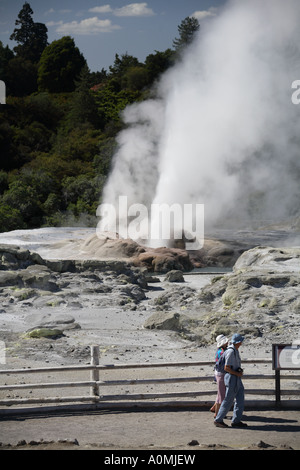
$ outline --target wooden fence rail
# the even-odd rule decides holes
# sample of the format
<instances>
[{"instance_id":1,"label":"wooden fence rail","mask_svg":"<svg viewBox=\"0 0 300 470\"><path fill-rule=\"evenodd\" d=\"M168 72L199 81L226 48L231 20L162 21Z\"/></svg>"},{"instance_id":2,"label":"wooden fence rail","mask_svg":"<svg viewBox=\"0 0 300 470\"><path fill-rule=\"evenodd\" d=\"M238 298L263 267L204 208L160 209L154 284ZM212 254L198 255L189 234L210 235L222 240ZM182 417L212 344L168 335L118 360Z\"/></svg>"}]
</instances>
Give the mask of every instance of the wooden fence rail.
<instances>
[{"instance_id":1,"label":"wooden fence rail","mask_svg":"<svg viewBox=\"0 0 300 470\"><path fill-rule=\"evenodd\" d=\"M90 372L90 379L82 381L9 384L0 385L0 392L30 390L30 394L34 390L70 388L89 388L89 395L83 396L66 396L27 398L12 398L0 399L0 407L11 407L15 405L27 405L38 404L39 406L50 403L89 403L103 408L118 404L127 407L137 406L139 401L155 400L150 406L164 406L168 405L179 406L209 406L214 400L199 401L200 397L216 396L216 390L199 390L194 391L184 390L177 390L159 392L131 393L111 394L104 395L103 390L107 387L125 386L164 385L211 382L214 374L203 376L172 377L156 378L140 378L109 380L100 380L101 373L108 371L115 371L135 369L154 369L179 368L185 370L189 367L199 368L205 366L214 366L212 361L142 364L121 364L103 365L99 364L99 346L91 346L91 363L87 365L75 366L63 366L28 369L0 369L0 380L3 375L9 376L23 374L82 372ZM245 394L259 396L260 402L267 406L275 405L275 401L270 399L261 401L261 396L276 396L275 388L253 388L245 387ZM248 374L243 377L243 381L272 381L275 385L275 373L270 374ZM243 360L243 364L272 364L270 359L256 359L254 360ZM282 396L300 396L299 388L279 391ZM290 380L295 381L300 380L300 375L287 373L281 376L281 380ZM5 409L0 409L0 415L5 413ZM182 401L183 397L190 401ZM296 402L300 408L300 400ZM295 405L295 400L289 401ZM259 400L254 403L258 404Z\"/></svg>"}]
</instances>

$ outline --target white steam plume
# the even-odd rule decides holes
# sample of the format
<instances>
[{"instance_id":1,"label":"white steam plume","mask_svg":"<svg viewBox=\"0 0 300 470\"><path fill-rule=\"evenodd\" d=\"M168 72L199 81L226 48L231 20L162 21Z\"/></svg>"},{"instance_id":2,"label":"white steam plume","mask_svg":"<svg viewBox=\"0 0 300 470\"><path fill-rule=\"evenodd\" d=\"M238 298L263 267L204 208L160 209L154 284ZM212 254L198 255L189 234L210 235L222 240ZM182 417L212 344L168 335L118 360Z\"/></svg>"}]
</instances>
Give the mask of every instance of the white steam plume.
<instances>
[{"instance_id":1,"label":"white steam plume","mask_svg":"<svg viewBox=\"0 0 300 470\"><path fill-rule=\"evenodd\" d=\"M125 110L124 120L128 127L118 136L119 149L114 158L112 170L104 191L103 202L118 205L119 195L128 196L128 204L177 203L205 204L205 227L211 230L218 226L235 226L243 228L253 220L283 220L299 212L300 144L300 107L292 103L292 82L300 77L300 0L234 0L228 2L224 9L204 26L180 63L166 73L158 85L155 98L129 107Z\"/></svg>"}]
</instances>

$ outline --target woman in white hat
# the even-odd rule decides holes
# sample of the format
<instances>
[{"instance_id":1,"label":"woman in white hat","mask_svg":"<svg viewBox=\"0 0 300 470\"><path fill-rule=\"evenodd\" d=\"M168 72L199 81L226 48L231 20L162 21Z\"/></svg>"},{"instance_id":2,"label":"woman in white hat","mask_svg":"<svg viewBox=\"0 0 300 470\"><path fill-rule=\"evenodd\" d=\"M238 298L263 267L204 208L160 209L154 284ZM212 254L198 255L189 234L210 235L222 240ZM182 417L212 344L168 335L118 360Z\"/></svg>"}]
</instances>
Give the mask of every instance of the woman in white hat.
<instances>
[{"instance_id":1,"label":"woman in white hat","mask_svg":"<svg viewBox=\"0 0 300 470\"><path fill-rule=\"evenodd\" d=\"M229 341L227 337L222 334L217 337L216 340L217 344L217 348L218 348L216 353L215 358L216 363L214 373L215 371L215 377L217 384L218 389L215 403L209 411L214 412L215 419L220 408L221 404L225 397L226 389L224 381L224 374L225 376L224 366L220 360L224 353L227 348Z\"/></svg>"}]
</instances>

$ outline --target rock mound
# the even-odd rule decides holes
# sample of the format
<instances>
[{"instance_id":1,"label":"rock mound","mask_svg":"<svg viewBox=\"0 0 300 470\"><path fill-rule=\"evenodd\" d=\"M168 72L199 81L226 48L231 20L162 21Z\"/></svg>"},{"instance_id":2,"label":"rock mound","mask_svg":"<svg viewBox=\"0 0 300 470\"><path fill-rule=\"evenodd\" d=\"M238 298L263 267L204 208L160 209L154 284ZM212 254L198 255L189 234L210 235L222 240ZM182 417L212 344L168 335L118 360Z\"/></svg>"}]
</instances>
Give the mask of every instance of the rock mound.
<instances>
[{"instance_id":1,"label":"rock mound","mask_svg":"<svg viewBox=\"0 0 300 470\"><path fill-rule=\"evenodd\" d=\"M166 275L165 280L169 282L181 282L179 283L185 282L183 274L183 272L179 270L170 270Z\"/></svg>"},{"instance_id":2,"label":"rock mound","mask_svg":"<svg viewBox=\"0 0 300 470\"><path fill-rule=\"evenodd\" d=\"M130 239L121 239L104 234L100 235L93 235L83 242L80 248L81 252L88 258L93 259L114 260L112 259L126 261L136 267L145 267L151 272L156 272L165 273L171 270L181 270L185 271L192 270L194 266L189 256L189 253L182 249L161 247L156 249L142 246Z\"/></svg>"},{"instance_id":3,"label":"rock mound","mask_svg":"<svg viewBox=\"0 0 300 470\"><path fill-rule=\"evenodd\" d=\"M163 312L159 312L154 314L145 321L144 327L150 329L157 329L179 331L182 329L181 322L182 318L180 314L178 313Z\"/></svg>"},{"instance_id":4,"label":"rock mound","mask_svg":"<svg viewBox=\"0 0 300 470\"><path fill-rule=\"evenodd\" d=\"M190 252L189 255L192 262L195 267L217 266L222 267L232 267L239 258L243 252L248 250L253 247L253 244L243 242L235 240L221 240L206 238L203 247L199 250Z\"/></svg>"},{"instance_id":5,"label":"rock mound","mask_svg":"<svg viewBox=\"0 0 300 470\"><path fill-rule=\"evenodd\" d=\"M172 313L172 319L177 312L180 317L184 309L184 329L176 316L177 322L172 323L172 329L176 329L180 333L203 344L214 342L217 335L224 334L228 336L237 331L251 339L262 338L267 343L278 342L289 343L297 339L300 309L300 275L299 270L300 248L278 248L258 247L245 253L237 260L232 273L214 277L209 285L203 288L200 292L187 286L169 290L156 298L154 302L157 312L151 318L151 328L159 327L163 313Z\"/></svg>"},{"instance_id":6,"label":"rock mound","mask_svg":"<svg viewBox=\"0 0 300 470\"><path fill-rule=\"evenodd\" d=\"M244 270L266 270L264 271L276 270L277 273L286 272L290 273L295 272L299 275L300 267L300 247L295 247L273 248L260 246L249 250L243 253L236 262L234 268L235 271Z\"/></svg>"},{"instance_id":7,"label":"rock mound","mask_svg":"<svg viewBox=\"0 0 300 470\"><path fill-rule=\"evenodd\" d=\"M111 259L128 260L128 258L137 257L140 253L144 253L146 249L130 239L121 239L116 236L111 235L103 233L105 234L99 235L94 234L86 239L80 246L81 251L85 254L87 258L90 256L92 260L96 258L101 259Z\"/></svg>"}]
</instances>

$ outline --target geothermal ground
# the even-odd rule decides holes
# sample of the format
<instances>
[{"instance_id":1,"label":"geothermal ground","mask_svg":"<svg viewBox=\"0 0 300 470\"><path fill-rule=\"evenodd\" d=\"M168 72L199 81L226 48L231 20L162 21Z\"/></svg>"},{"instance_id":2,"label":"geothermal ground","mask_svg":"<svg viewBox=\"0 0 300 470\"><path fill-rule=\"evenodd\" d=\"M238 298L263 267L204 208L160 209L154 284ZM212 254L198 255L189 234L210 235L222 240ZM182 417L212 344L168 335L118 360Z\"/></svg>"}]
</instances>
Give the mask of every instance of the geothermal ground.
<instances>
[{"instance_id":1,"label":"geothermal ground","mask_svg":"<svg viewBox=\"0 0 300 470\"><path fill-rule=\"evenodd\" d=\"M215 337L222 332L230 337L233 332L241 332L246 338L241 351L242 359L259 358L271 359L272 343L292 343L300 339L299 326L300 305L299 300L299 282L300 248L287 246L286 242L292 233L283 231L240 234L235 246L228 232L221 240L212 239L208 242L206 251L193 256L198 266L202 263L202 269L182 273L177 269L162 273L155 272L157 259L151 251L154 272L149 272L149 259L147 250L141 253L146 261L143 266L133 245L120 246L120 241L96 242L93 229L42 229L34 231L11 232L0 236L1 265L0 276L1 289L0 328L0 339L5 345L6 360L1 369L59 365L86 364L90 359L90 345L100 345L100 364L200 361L213 360L215 351ZM150 439L149 434L140 441L131 434L131 442L120 438L113 446L114 436L108 433L101 444L124 448L147 447L145 440ZM3 422L0 441L15 443L23 437L12 422ZM160 266L175 268L183 258L164 253L164 262L160 251ZM1 398L18 398L18 392L1 392ZM266 365L256 365L250 373L266 372ZM205 443L221 444L211 435L210 440L204 439ZM210 366L201 371L206 375L214 375ZM22 396L33 397L34 391L23 391ZM293 438L293 448L300 448L300 442ZM283 439L276 439L275 445L288 443ZM254 437L246 442L251 445L260 439ZM171 448L170 438L166 438L164 446ZM298 390L300 384L295 380L291 386ZM153 392L153 386L146 386L145 392ZM184 439L176 448L188 444ZM10 377L2 376L8 385ZM118 249L113 251L114 242ZM123 393L129 393L125 386ZM28 428L28 436L33 435ZM295 428L291 429L293 437Z\"/></svg>"}]
</instances>

